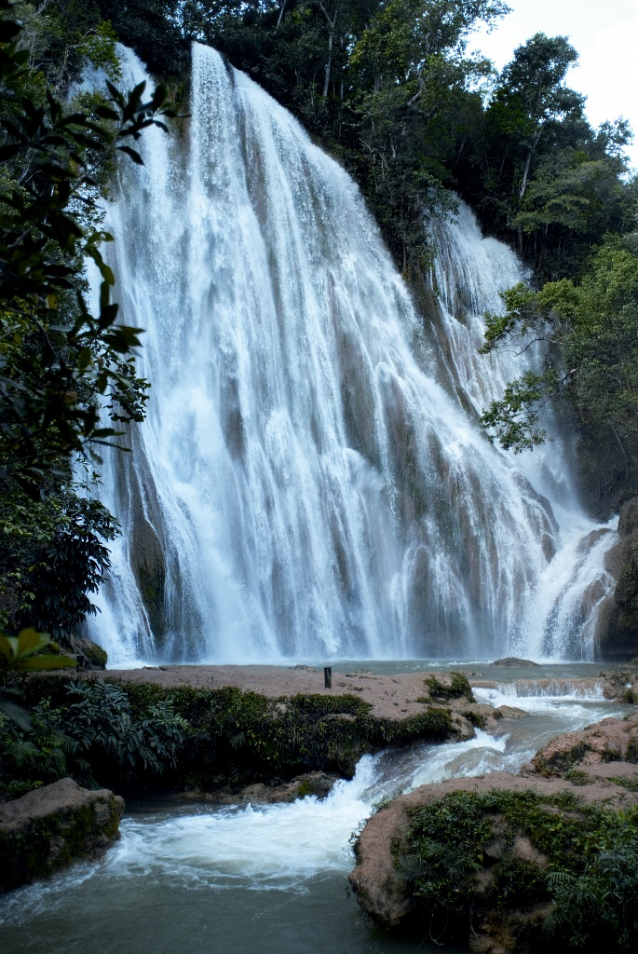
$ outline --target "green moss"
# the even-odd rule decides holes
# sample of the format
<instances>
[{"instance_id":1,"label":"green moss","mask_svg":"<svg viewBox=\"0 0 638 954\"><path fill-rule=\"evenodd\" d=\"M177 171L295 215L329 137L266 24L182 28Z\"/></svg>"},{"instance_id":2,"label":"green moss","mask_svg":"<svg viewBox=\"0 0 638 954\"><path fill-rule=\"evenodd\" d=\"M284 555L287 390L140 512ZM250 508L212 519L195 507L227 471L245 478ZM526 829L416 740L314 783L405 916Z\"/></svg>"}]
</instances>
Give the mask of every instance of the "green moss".
<instances>
[{"instance_id":1,"label":"green moss","mask_svg":"<svg viewBox=\"0 0 638 954\"><path fill-rule=\"evenodd\" d=\"M313 794L315 794L314 788L310 781L306 780L300 784L297 790L297 795L299 798L303 798Z\"/></svg>"},{"instance_id":2,"label":"green moss","mask_svg":"<svg viewBox=\"0 0 638 954\"><path fill-rule=\"evenodd\" d=\"M371 716L371 705L354 694L338 695L307 694L273 699L254 692L245 692L233 687L205 690L188 687L170 688L149 684L122 683L108 678L122 689L129 701L133 720L145 719L152 707L162 703L170 703L173 711L187 722L188 728L175 771L167 769L163 777L165 785L183 785L185 780L198 789L209 790L221 787L238 788L253 782L287 779L306 772L320 770L351 778L361 755L391 746L404 746L417 741L442 742L454 736L454 728L449 709L429 705L426 711L405 720L378 719ZM67 680L30 680L29 692L32 702L49 694L54 708L68 705ZM96 779L104 782L96 768Z\"/></svg>"},{"instance_id":3,"label":"green moss","mask_svg":"<svg viewBox=\"0 0 638 954\"><path fill-rule=\"evenodd\" d=\"M476 728L485 729L487 722L486 717L472 710L463 710L462 715ZM497 719L502 718L502 713L494 713Z\"/></svg>"},{"instance_id":4,"label":"green moss","mask_svg":"<svg viewBox=\"0 0 638 954\"><path fill-rule=\"evenodd\" d=\"M0 831L0 890L11 888L40 879L86 855L95 843L96 835L103 835L111 841L117 835L120 817L112 795L109 801L110 812L106 824L97 824L95 802L69 812L60 812L49 817L33 819L27 826L16 831Z\"/></svg>"},{"instance_id":5,"label":"green moss","mask_svg":"<svg viewBox=\"0 0 638 954\"><path fill-rule=\"evenodd\" d=\"M101 669L105 669L108 662L108 654L102 647L91 641L87 640L82 643L82 651L92 665Z\"/></svg>"},{"instance_id":6,"label":"green moss","mask_svg":"<svg viewBox=\"0 0 638 954\"><path fill-rule=\"evenodd\" d=\"M574 785L582 786L593 782L593 779L585 773L576 769L572 769L565 774L565 778Z\"/></svg>"},{"instance_id":7,"label":"green moss","mask_svg":"<svg viewBox=\"0 0 638 954\"><path fill-rule=\"evenodd\" d=\"M170 699L177 713L190 723L191 732L185 748L181 770L196 788L210 789L228 785L238 787L254 781L266 781L274 777L289 778L307 771L321 770L351 777L362 754L392 745L401 746L418 740L443 741L451 736L452 724L449 711L431 706L427 712L402 721L375 719L370 716L371 705L354 695L303 694L275 699L229 687L217 690L165 689L159 686L123 684L136 714L162 699Z\"/></svg>"},{"instance_id":8,"label":"green moss","mask_svg":"<svg viewBox=\"0 0 638 954\"><path fill-rule=\"evenodd\" d=\"M610 779L608 780L632 792L638 792L638 778L628 778L617 778Z\"/></svg>"},{"instance_id":9,"label":"green moss","mask_svg":"<svg viewBox=\"0 0 638 954\"><path fill-rule=\"evenodd\" d=\"M567 775L576 765L582 761L587 751L587 745L583 742L579 742L569 750L560 752L553 755L551 759L551 766L562 776Z\"/></svg>"},{"instance_id":10,"label":"green moss","mask_svg":"<svg viewBox=\"0 0 638 954\"><path fill-rule=\"evenodd\" d=\"M438 701L447 701L464 697L470 702L474 703L475 701L470 684L466 677L461 672L452 672L450 682L446 683L442 682L432 675L425 680L425 683L428 688L431 698Z\"/></svg>"},{"instance_id":11,"label":"green moss","mask_svg":"<svg viewBox=\"0 0 638 954\"><path fill-rule=\"evenodd\" d=\"M631 738L628 743L627 748L625 759L628 762L632 764L638 764L638 739L634 738Z\"/></svg>"},{"instance_id":12,"label":"green moss","mask_svg":"<svg viewBox=\"0 0 638 954\"><path fill-rule=\"evenodd\" d=\"M623 886L616 891L598 875L609 862L610 851L638 856L638 806L623 814L584 805L573 795L541 796L532 792L494 791L487 793L458 792L411 811L408 836L395 847L395 862L406 883L419 924L428 924L433 937L439 932L450 937L467 938L473 916L504 908L530 910L534 905L555 901L554 916L548 923L552 938L543 942L548 950L566 950L572 945L574 925L578 922L579 937L588 938L588 954L607 950L596 946L599 933L596 918L617 923L616 944L609 947L610 951L635 949L622 944L638 941L637 925L631 919L638 911L634 890L638 885L638 870L622 867L628 871ZM592 892L601 891L597 909L580 909L578 899L586 888ZM517 854L517 837L525 836L539 855L537 860ZM489 880L475 876L489 869ZM573 885L573 891L566 891L565 884Z\"/></svg>"}]
</instances>

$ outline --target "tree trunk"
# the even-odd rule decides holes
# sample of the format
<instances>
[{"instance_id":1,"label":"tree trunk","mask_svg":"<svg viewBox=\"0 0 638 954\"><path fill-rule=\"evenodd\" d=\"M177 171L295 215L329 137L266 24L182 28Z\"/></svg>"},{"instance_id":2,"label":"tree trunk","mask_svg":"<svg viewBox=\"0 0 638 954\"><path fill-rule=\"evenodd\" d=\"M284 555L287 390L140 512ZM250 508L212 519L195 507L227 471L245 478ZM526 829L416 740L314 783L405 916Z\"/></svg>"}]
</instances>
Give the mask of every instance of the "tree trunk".
<instances>
[{"instance_id":1,"label":"tree trunk","mask_svg":"<svg viewBox=\"0 0 638 954\"><path fill-rule=\"evenodd\" d=\"M329 88L331 69L333 42L333 32L331 31L329 36L328 59L325 68L325 75L323 93L324 100L327 97Z\"/></svg>"},{"instance_id":2,"label":"tree trunk","mask_svg":"<svg viewBox=\"0 0 638 954\"><path fill-rule=\"evenodd\" d=\"M533 147L529 149L526 161L522 180L519 192L519 199L522 203L527 187L529 174L531 163Z\"/></svg>"},{"instance_id":3,"label":"tree trunk","mask_svg":"<svg viewBox=\"0 0 638 954\"><path fill-rule=\"evenodd\" d=\"M285 9L287 0L282 0L276 25L275 30L277 30L282 22L283 16Z\"/></svg>"}]
</instances>

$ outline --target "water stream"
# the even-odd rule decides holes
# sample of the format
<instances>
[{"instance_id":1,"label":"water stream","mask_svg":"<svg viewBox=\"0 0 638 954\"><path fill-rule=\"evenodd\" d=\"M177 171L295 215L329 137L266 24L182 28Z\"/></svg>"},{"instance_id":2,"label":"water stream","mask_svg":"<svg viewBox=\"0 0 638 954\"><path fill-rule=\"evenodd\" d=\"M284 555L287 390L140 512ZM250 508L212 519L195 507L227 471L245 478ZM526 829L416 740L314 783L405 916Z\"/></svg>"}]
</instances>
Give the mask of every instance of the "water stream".
<instances>
[{"instance_id":1,"label":"water stream","mask_svg":"<svg viewBox=\"0 0 638 954\"><path fill-rule=\"evenodd\" d=\"M431 954L439 948L427 942L392 937L366 923L353 898L348 896L346 875L354 863L349 840L381 800L426 783L454 776L470 776L498 770L514 771L554 735L627 711L627 707L592 697L518 695L519 678L501 673L498 689L476 690L481 699L518 705L530 713L525 718L503 721L496 738L478 730L476 738L462 744L424 745L362 758L352 782L339 782L324 802L311 797L286 805L219 807L176 800L132 804L123 821L121 839L98 864L80 864L43 884L23 888L0 900L0 943L3 954L84 954L88 949L104 954L236 954L399 954L410 951ZM554 675L552 669L540 669L539 679ZM580 676L591 667L578 667Z\"/></svg>"},{"instance_id":2,"label":"water stream","mask_svg":"<svg viewBox=\"0 0 638 954\"><path fill-rule=\"evenodd\" d=\"M511 654L548 658L593 659L597 608L612 584L602 561L614 527L598 527L581 512L569 476L569 448L558 434L546 451L516 459L492 449L477 427L476 414L518 367L508 356L478 357L484 310L500 308L498 292L523 277L519 263L509 248L482 237L470 210L462 207L456 221L431 223L440 250L431 281L439 293L439 319L426 321L417 313L354 183L264 91L206 47L194 45L189 121L172 137L151 129L141 140L144 168L122 163L104 221L117 240L106 249L118 280L116 291L126 321L146 330L140 368L153 383L147 421L130 434L133 455L108 455L103 470L103 500L122 522L123 534L113 549L113 572L100 597L102 613L91 625L93 636L108 650L112 665L135 665L142 661L265 662L319 658L483 657ZM145 78L142 65L124 50L125 86Z\"/></svg>"}]
</instances>

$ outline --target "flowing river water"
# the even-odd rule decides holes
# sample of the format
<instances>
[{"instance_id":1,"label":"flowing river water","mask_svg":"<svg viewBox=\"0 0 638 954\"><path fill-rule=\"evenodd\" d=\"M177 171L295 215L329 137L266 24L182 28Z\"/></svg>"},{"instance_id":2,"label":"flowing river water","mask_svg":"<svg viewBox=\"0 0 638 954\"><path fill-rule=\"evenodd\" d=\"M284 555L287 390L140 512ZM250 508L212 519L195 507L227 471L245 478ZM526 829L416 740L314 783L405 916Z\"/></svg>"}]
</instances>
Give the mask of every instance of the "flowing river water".
<instances>
[{"instance_id":1,"label":"flowing river water","mask_svg":"<svg viewBox=\"0 0 638 954\"><path fill-rule=\"evenodd\" d=\"M573 678L596 677L600 668L588 664L535 668L533 678L555 680L539 694L528 670L506 672L479 663L455 667L478 679L497 680L498 687L474 690L479 700L520 706L529 714L524 718L503 721L496 738L479 730L474 739L460 744L422 745L362 758L352 781L339 781L324 802L311 796L291 804L219 807L173 799L129 805L121 827L122 838L99 863L81 863L43 883L21 888L0 900L0 949L7 954L176 954L392 954L411 951L431 954L439 948L429 941L393 937L367 923L347 889L347 874L354 864L350 839L380 801L420 785L454 776L474 776L498 770L515 771L554 735L627 711L628 707L605 701L595 685L583 696ZM369 671L392 672L426 668L422 661L364 665Z\"/></svg>"}]
</instances>

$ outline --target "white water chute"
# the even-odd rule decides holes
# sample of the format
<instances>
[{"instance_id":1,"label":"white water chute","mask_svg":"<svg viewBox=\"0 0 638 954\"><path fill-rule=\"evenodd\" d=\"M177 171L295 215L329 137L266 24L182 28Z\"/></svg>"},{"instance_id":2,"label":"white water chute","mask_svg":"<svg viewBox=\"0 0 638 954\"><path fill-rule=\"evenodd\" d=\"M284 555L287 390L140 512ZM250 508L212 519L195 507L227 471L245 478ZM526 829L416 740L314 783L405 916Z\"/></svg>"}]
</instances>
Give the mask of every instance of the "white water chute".
<instances>
[{"instance_id":1,"label":"white water chute","mask_svg":"<svg viewBox=\"0 0 638 954\"><path fill-rule=\"evenodd\" d=\"M133 455L109 455L104 468L104 502L121 520L123 533L113 550L113 572L101 595L102 613L90 626L114 665L142 661L262 662L335 658L488 657L522 649L540 655L592 654L591 638L579 643L579 635L593 620L572 615L560 632L547 625L575 580L561 556L594 526L574 511L559 528L546 502L510 461L488 444L448 383L454 377L476 402L485 390L477 375L496 374L455 348L456 370L441 370L439 350L417 314L354 184L339 166L314 146L296 121L246 76L226 67L214 50L194 45L190 119L180 135L148 130L142 139L143 169L123 164L104 223L117 239L108 250L125 322L146 329L140 369L153 383L147 421L132 432ZM608 586L598 563L580 558L576 596L594 584ZM496 292L517 278L515 257L493 242L493 260L508 258L502 275L490 279ZM548 601L543 583L553 553L565 580ZM479 241L463 218L457 224L470 256ZM131 82L141 79L141 65L127 53ZM459 283L439 259L439 285L447 302L444 275ZM476 292L473 313L493 307Z\"/></svg>"}]
</instances>

